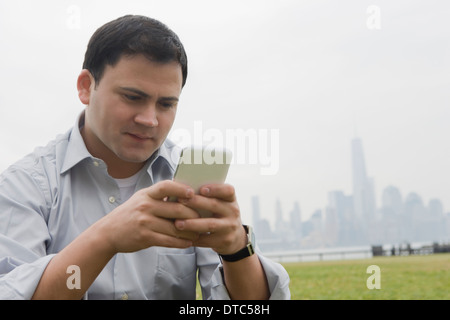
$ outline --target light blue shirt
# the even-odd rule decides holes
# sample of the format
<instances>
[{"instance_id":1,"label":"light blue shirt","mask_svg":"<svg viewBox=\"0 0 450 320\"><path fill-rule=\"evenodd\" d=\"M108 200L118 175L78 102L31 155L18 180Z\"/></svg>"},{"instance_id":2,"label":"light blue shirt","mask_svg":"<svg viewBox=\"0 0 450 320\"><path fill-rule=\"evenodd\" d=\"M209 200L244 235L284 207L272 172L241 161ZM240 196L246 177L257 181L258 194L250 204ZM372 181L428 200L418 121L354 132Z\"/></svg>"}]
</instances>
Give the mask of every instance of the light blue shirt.
<instances>
[{"instance_id":1,"label":"light blue shirt","mask_svg":"<svg viewBox=\"0 0 450 320\"><path fill-rule=\"evenodd\" d=\"M116 181L108 174L105 162L92 156L87 150L79 130L84 121L84 113L82 113L73 129L51 141L47 146L41 147L8 168L0 177L0 299L30 299L47 265L53 256L75 239L80 233L122 203L120 191ZM230 299L222 278L220 259L212 249L193 247L185 249L176 249L160 247L152 247L133 253L118 253L108 263L85 294L84 299L196 299L196 277L197 271L204 299ZM147 187L162 180L172 179L175 168L174 156L180 149L167 139L149 160L137 179L136 190ZM257 253L265 271L272 299L290 299L289 278L283 267Z\"/></svg>"}]
</instances>

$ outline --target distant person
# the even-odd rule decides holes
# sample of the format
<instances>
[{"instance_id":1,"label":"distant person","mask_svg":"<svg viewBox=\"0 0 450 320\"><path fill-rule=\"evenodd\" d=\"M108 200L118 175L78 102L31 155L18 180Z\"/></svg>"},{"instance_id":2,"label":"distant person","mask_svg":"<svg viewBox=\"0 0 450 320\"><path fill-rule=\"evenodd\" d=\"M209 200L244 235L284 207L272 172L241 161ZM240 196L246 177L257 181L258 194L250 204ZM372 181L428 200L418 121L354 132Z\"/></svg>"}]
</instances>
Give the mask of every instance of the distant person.
<instances>
[{"instance_id":1,"label":"distant person","mask_svg":"<svg viewBox=\"0 0 450 320\"><path fill-rule=\"evenodd\" d=\"M201 195L195 195L190 187L171 181L176 165L171 156L180 149L166 138L174 122L181 91L187 78L187 58L182 44L174 33L159 21L147 17L127 15L105 24L96 31L89 41L82 70L77 79L78 97L85 107L70 130L11 166L0 177L0 299L196 299L196 271L204 299L290 299L288 275L282 266L252 251L249 234L252 229L242 225L234 188L225 184L208 185L201 189ZM215 218L199 218L196 208L215 212ZM179 202L166 202L168 196L179 197Z\"/></svg>"},{"instance_id":2,"label":"distant person","mask_svg":"<svg viewBox=\"0 0 450 320\"><path fill-rule=\"evenodd\" d=\"M406 249L408 253L408 255L412 255L413 253L412 247L411 247L410 243L407 243L407 248Z\"/></svg>"}]
</instances>

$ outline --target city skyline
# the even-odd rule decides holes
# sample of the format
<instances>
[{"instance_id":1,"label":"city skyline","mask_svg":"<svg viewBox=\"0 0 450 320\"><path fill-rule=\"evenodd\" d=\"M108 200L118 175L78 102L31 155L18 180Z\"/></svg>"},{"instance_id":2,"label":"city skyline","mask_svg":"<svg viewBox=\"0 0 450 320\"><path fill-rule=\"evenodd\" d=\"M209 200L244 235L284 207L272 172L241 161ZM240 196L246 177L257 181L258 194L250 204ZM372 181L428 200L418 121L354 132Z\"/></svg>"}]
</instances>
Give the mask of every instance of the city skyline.
<instances>
[{"instance_id":1,"label":"city skyline","mask_svg":"<svg viewBox=\"0 0 450 320\"><path fill-rule=\"evenodd\" d=\"M421 199L424 203L428 203L438 199L442 204L444 213L450 213L450 207L445 207L444 202L438 196L433 196L425 198L418 192L414 190L410 190L406 192L402 191L394 182L383 187L379 195L376 194L374 186L375 182L375 178L367 175L365 157L362 153L362 139L358 137L354 137L351 141L351 151L353 147L359 149L356 153L361 152L361 157L355 160L357 161L361 172L361 174L355 183L355 176L354 167L349 171L354 173L351 178L349 178L351 189L350 193L354 188L356 183L364 184L361 180L361 176L368 180L365 182L371 190L373 205L375 209L379 207L378 203L382 203L383 199L383 195L386 189L394 188L406 198L409 195L419 195ZM309 218L318 210L323 209L324 204L321 206L317 206L310 212L305 212L302 208L302 216ZM275 218L275 214L267 214L259 213L264 218L269 219L271 224L275 224L275 219L270 218ZM290 203L301 207L301 201L294 198ZM274 204L277 200L283 202L283 196L279 196L274 199ZM328 199L327 193L333 192L329 190L324 192L324 197ZM342 189L336 188L335 191L342 192L346 192ZM253 200L251 200L251 208L253 213ZM351 161L355 161L352 153ZM298 198L301 198L300 194Z\"/></svg>"},{"instance_id":2,"label":"city skyline","mask_svg":"<svg viewBox=\"0 0 450 320\"><path fill-rule=\"evenodd\" d=\"M399 244L415 242L441 242L450 240L450 211L446 211L440 199L432 198L426 203L418 193L410 192L404 196L394 184L384 187L380 206L376 206L373 184L374 178L367 176L362 140L355 137L351 142L352 158L352 194L346 194L341 190L328 190L328 203L318 209L307 219L302 220L302 213L298 201L294 202L289 210L287 220L282 207L282 203L278 197L275 202L273 213L276 221L271 224L268 220L261 216L259 198L256 194L252 199L252 222L258 235L262 240L262 249L269 251L284 249L293 249L343 246Z\"/></svg>"}]
</instances>

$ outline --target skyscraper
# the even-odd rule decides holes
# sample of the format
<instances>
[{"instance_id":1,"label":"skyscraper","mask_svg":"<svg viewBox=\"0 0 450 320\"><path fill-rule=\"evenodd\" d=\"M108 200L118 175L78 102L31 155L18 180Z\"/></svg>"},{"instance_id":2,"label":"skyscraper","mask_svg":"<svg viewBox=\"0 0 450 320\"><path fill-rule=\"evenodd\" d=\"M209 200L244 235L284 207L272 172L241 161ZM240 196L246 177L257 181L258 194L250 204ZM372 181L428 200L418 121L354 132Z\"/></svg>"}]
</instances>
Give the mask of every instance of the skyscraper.
<instances>
[{"instance_id":1,"label":"skyscraper","mask_svg":"<svg viewBox=\"0 0 450 320\"><path fill-rule=\"evenodd\" d=\"M372 179L368 178L367 173L362 143L359 138L352 139L352 171L353 193L354 217L355 220L361 233L360 241L365 243L368 239L368 235L369 225L374 218L375 212L375 199L373 183Z\"/></svg>"},{"instance_id":2,"label":"skyscraper","mask_svg":"<svg viewBox=\"0 0 450 320\"><path fill-rule=\"evenodd\" d=\"M332 243L346 246L355 244L359 238L354 236L358 234L357 226L354 218L353 207L353 197L345 195L342 191L332 191L328 193L328 204L326 210L327 221L326 222L326 236L328 237L328 241Z\"/></svg>"}]
</instances>

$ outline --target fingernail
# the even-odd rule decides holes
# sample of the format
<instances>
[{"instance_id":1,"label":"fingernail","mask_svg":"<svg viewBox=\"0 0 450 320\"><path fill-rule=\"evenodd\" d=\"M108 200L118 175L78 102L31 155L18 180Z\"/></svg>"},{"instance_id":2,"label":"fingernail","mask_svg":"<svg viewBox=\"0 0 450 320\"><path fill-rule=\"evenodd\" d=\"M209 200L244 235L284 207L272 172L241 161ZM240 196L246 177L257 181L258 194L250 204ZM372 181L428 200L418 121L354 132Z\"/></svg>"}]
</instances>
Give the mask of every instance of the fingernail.
<instances>
[{"instance_id":1,"label":"fingernail","mask_svg":"<svg viewBox=\"0 0 450 320\"><path fill-rule=\"evenodd\" d=\"M193 196L194 192L191 188L188 188L186 192L186 198L189 198Z\"/></svg>"},{"instance_id":2,"label":"fingernail","mask_svg":"<svg viewBox=\"0 0 450 320\"><path fill-rule=\"evenodd\" d=\"M203 188L202 192L204 195L208 195L210 192L210 188L206 187L204 188Z\"/></svg>"},{"instance_id":3,"label":"fingernail","mask_svg":"<svg viewBox=\"0 0 450 320\"><path fill-rule=\"evenodd\" d=\"M182 220L177 220L175 223L176 228L180 230L184 229L185 225L185 222Z\"/></svg>"}]
</instances>

